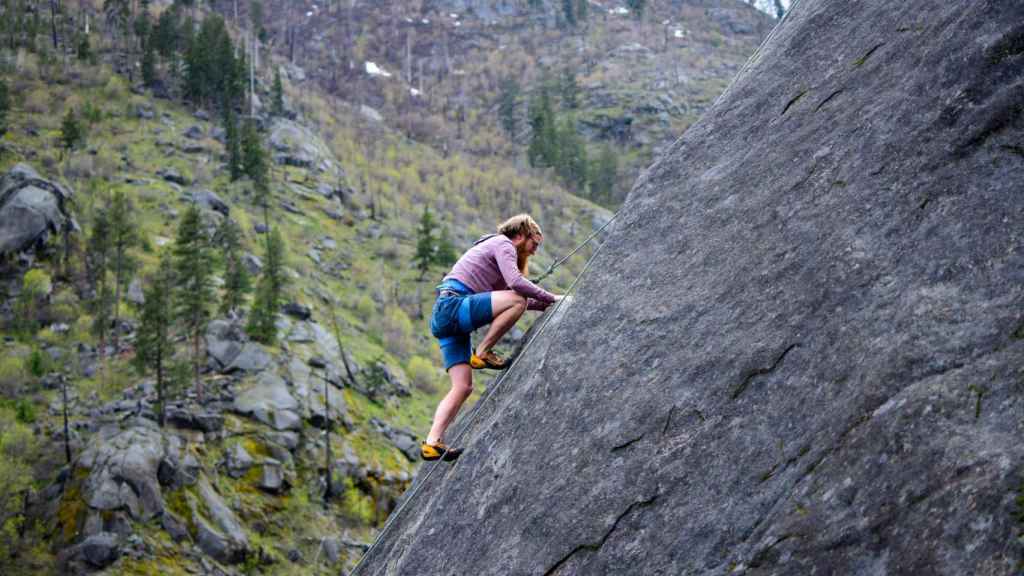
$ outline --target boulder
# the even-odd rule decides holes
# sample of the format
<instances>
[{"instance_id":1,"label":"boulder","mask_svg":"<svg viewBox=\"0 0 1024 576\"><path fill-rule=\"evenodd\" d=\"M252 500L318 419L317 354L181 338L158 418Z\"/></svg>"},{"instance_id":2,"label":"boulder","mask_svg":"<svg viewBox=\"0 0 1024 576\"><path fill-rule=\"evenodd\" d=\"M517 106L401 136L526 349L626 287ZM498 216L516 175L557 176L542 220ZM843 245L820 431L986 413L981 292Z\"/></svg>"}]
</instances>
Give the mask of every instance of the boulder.
<instances>
[{"instance_id":1,"label":"boulder","mask_svg":"<svg viewBox=\"0 0 1024 576\"><path fill-rule=\"evenodd\" d=\"M234 401L233 407L234 411L240 414L250 416L277 430L297 430L301 428L301 419L299 415L300 405L289 391L285 380L273 372L262 372L254 385L239 393Z\"/></svg>"},{"instance_id":2,"label":"boulder","mask_svg":"<svg viewBox=\"0 0 1024 576\"><path fill-rule=\"evenodd\" d=\"M33 249L40 246L51 236L76 229L76 225L67 211L66 204L72 197L71 191L62 185L43 179L30 167L24 164L17 164L0 179L0 255L12 254Z\"/></svg>"},{"instance_id":3,"label":"boulder","mask_svg":"<svg viewBox=\"0 0 1024 576\"><path fill-rule=\"evenodd\" d=\"M420 458L420 449L419 440L416 434L410 431L402 429L396 429L379 419L374 417L369 421L374 430L384 436L411 462L417 462Z\"/></svg>"},{"instance_id":4,"label":"boulder","mask_svg":"<svg viewBox=\"0 0 1024 576\"><path fill-rule=\"evenodd\" d=\"M234 478L239 478L245 475L248 471L255 463L253 459L241 443L232 445L227 451L225 459L228 475Z\"/></svg>"},{"instance_id":5,"label":"boulder","mask_svg":"<svg viewBox=\"0 0 1024 576\"><path fill-rule=\"evenodd\" d=\"M158 474L160 464L165 454L162 438L154 423L138 419L136 424L122 431L111 431L95 436L78 460L77 466L89 472L82 489L82 498L91 509L101 511L127 510L135 520L148 520L160 514L165 509Z\"/></svg>"},{"instance_id":6,"label":"boulder","mask_svg":"<svg viewBox=\"0 0 1024 576\"><path fill-rule=\"evenodd\" d=\"M281 494L287 492L291 487L291 483L287 480L284 469L278 461L271 459L267 459L262 466L262 472L259 487L263 491L273 494Z\"/></svg>"},{"instance_id":7,"label":"boulder","mask_svg":"<svg viewBox=\"0 0 1024 576\"><path fill-rule=\"evenodd\" d=\"M204 553L225 564L236 564L244 561L249 551L249 542L245 531L238 519L203 475L196 484L197 493L202 502L205 515L194 509L193 516L197 532L196 542Z\"/></svg>"},{"instance_id":8,"label":"boulder","mask_svg":"<svg viewBox=\"0 0 1024 576\"><path fill-rule=\"evenodd\" d=\"M182 186L187 186L189 183L188 179L175 169L171 168L164 168L166 169L161 169L156 172L157 176L168 182Z\"/></svg>"},{"instance_id":9,"label":"boulder","mask_svg":"<svg viewBox=\"0 0 1024 576\"><path fill-rule=\"evenodd\" d=\"M360 566L361 574L702 574L706 575L919 574L1007 576L1020 573L1020 507L1015 504L1024 480L1024 394L1020 383L1024 348L1024 159L1019 147L1024 138L1024 2L938 2L922 0L818 0L797 3L716 103L639 177L572 300L560 303L557 318L541 319L520 359L449 434L466 448L457 465L426 476Z\"/></svg>"},{"instance_id":10,"label":"boulder","mask_svg":"<svg viewBox=\"0 0 1024 576\"><path fill-rule=\"evenodd\" d=\"M295 302L289 302L282 306L282 312L294 318L304 321L310 319L311 315L311 311L309 307Z\"/></svg>"},{"instance_id":11,"label":"boulder","mask_svg":"<svg viewBox=\"0 0 1024 576\"><path fill-rule=\"evenodd\" d=\"M229 216L230 209L229 205L225 202L216 194L209 190L201 189L203 190L194 190L186 193L192 202L205 209L214 211L224 216Z\"/></svg>"},{"instance_id":12,"label":"boulder","mask_svg":"<svg viewBox=\"0 0 1024 576\"><path fill-rule=\"evenodd\" d=\"M86 538L78 547L81 557L90 567L100 570L105 568L117 561L120 556L120 547L118 535L107 532L102 532Z\"/></svg>"}]
</instances>

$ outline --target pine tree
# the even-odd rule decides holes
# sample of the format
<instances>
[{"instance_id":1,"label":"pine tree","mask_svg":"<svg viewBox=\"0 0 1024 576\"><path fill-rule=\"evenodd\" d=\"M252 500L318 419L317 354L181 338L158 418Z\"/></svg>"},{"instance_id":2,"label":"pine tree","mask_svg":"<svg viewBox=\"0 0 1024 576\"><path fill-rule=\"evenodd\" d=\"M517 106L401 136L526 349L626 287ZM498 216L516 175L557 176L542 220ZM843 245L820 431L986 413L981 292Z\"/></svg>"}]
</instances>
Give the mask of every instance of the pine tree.
<instances>
[{"instance_id":1,"label":"pine tree","mask_svg":"<svg viewBox=\"0 0 1024 576\"><path fill-rule=\"evenodd\" d=\"M516 104L520 89L518 82L511 75L502 82L501 89L499 107L499 116L501 124L510 139L514 139L517 129Z\"/></svg>"},{"instance_id":2,"label":"pine tree","mask_svg":"<svg viewBox=\"0 0 1024 576\"><path fill-rule=\"evenodd\" d=\"M201 348L201 343L210 315L210 308L214 300L214 294L211 275L213 261L209 242L203 230L200 210L193 203L185 214L179 226L174 248L174 268L177 290L175 297L175 316L180 319L192 344L191 358L194 375L193 379L199 398L202 398L202 385L199 377Z\"/></svg>"},{"instance_id":3,"label":"pine tree","mask_svg":"<svg viewBox=\"0 0 1024 576\"><path fill-rule=\"evenodd\" d=\"M112 315L113 293L106 281L100 283L93 305L93 321L91 327L91 332L97 339L100 349L100 356L106 356L106 345L110 330Z\"/></svg>"},{"instance_id":4,"label":"pine tree","mask_svg":"<svg viewBox=\"0 0 1024 576\"><path fill-rule=\"evenodd\" d=\"M119 305L122 287L126 285L129 277L128 271L133 267L129 257L127 251L138 243L138 232L135 222L132 206L122 191L116 191L110 203L109 212L110 246L113 252L113 268L115 284L115 293L113 305L113 320L116 328L119 320ZM114 339L115 351L117 348L117 332L115 328Z\"/></svg>"},{"instance_id":5,"label":"pine tree","mask_svg":"<svg viewBox=\"0 0 1024 576\"><path fill-rule=\"evenodd\" d=\"M591 169L590 182L590 192L592 201L599 204L609 205L613 202L615 185L618 177L618 160L611 146L606 143L601 148L600 152Z\"/></svg>"},{"instance_id":6,"label":"pine tree","mask_svg":"<svg viewBox=\"0 0 1024 576\"><path fill-rule=\"evenodd\" d=\"M84 142L85 136L84 128L78 118L74 110L69 108L62 122L60 140L63 150L69 152Z\"/></svg>"},{"instance_id":7,"label":"pine tree","mask_svg":"<svg viewBox=\"0 0 1024 576\"><path fill-rule=\"evenodd\" d=\"M244 171L253 181L258 188L267 185L268 171L267 155L265 151L258 131L255 122L251 121L245 122L242 132L241 144L242 156L242 166Z\"/></svg>"},{"instance_id":8,"label":"pine tree","mask_svg":"<svg viewBox=\"0 0 1024 576\"><path fill-rule=\"evenodd\" d=\"M242 150L236 117L232 108L228 106L225 110L224 120L225 128L225 144L227 151L228 170L231 181L236 181L244 175L244 168Z\"/></svg>"},{"instance_id":9,"label":"pine tree","mask_svg":"<svg viewBox=\"0 0 1024 576\"><path fill-rule=\"evenodd\" d=\"M284 286L283 262L284 256L284 244L279 232L276 227L268 233L267 250L264 269L257 287L255 298L246 328L247 333L255 340L267 344L272 344L276 339L276 315L282 301Z\"/></svg>"},{"instance_id":10,"label":"pine tree","mask_svg":"<svg viewBox=\"0 0 1024 576\"><path fill-rule=\"evenodd\" d=\"M144 45L144 49L141 67L141 71L144 85L148 88L152 88L157 84L156 56L155 49L152 40L147 40Z\"/></svg>"},{"instance_id":11,"label":"pine tree","mask_svg":"<svg viewBox=\"0 0 1024 576\"><path fill-rule=\"evenodd\" d=\"M559 85L561 100L561 108L568 110L576 110L579 106L579 93L580 91L575 71L571 66L564 69Z\"/></svg>"},{"instance_id":12,"label":"pine tree","mask_svg":"<svg viewBox=\"0 0 1024 576\"><path fill-rule=\"evenodd\" d=\"M241 259L240 231L238 225L232 220L225 217L217 233L217 239L222 253L224 268L224 293L221 301L220 312L226 315L240 309L244 303L245 297L251 290L251 284L248 273Z\"/></svg>"},{"instance_id":13,"label":"pine tree","mask_svg":"<svg viewBox=\"0 0 1024 576\"><path fill-rule=\"evenodd\" d=\"M589 0L577 0L576 9L576 18L579 23L584 23L588 19L589 13Z\"/></svg>"},{"instance_id":14,"label":"pine tree","mask_svg":"<svg viewBox=\"0 0 1024 576\"><path fill-rule=\"evenodd\" d=\"M530 165L536 167L546 167L556 165L558 151L555 118L547 85L542 85L538 92L531 101L529 110L531 130L531 138L527 153Z\"/></svg>"},{"instance_id":15,"label":"pine tree","mask_svg":"<svg viewBox=\"0 0 1024 576\"><path fill-rule=\"evenodd\" d=\"M181 44L180 23L179 12L176 6L172 6L170 9L164 10L161 14L153 31L152 35L154 48L165 59L170 59L179 51Z\"/></svg>"},{"instance_id":16,"label":"pine tree","mask_svg":"<svg viewBox=\"0 0 1024 576\"><path fill-rule=\"evenodd\" d=\"M90 235L87 242L87 266L90 282L93 288L98 290L100 285L105 281L105 277L109 264L109 256L111 247L110 232L110 225L107 210L103 208L98 208L95 213Z\"/></svg>"},{"instance_id":17,"label":"pine tree","mask_svg":"<svg viewBox=\"0 0 1024 576\"><path fill-rule=\"evenodd\" d=\"M456 262L458 257L453 243L450 237L448 226L442 226L435 253L434 263L441 267L446 268L450 266Z\"/></svg>"},{"instance_id":18,"label":"pine tree","mask_svg":"<svg viewBox=\"0 0 1024 576\"><path fill-rule=\"evenodd\" d=\"M93 316L91 332L97 337L102 355L104 354L111 321L113 294L109 287L107 279L111 256L111 238L109 218L107 208L99 208L95 213L91 232L87 244L87 251L88 273L91 284L95 292L95 298L92 302L91 309Z\"/></svg>"},{"instance_id":19,"label":"pine tree","mask_svg":"<svg viewBox=\"0 0 1024 576\"><path fill-rule=\"evenodd\" d=\"M274 79L272 91L272 98L271 113L275 116L284 116L284 109L283 86L279 68L275 68Z\"/></svg>"},{"instance_id":20,"label":"pine tree","mask_svg":"<svg viewBox=\"0 0 1024 576\"><path fill-rule=\"evenodd\" d=\"M414 261L419 272L419 280L423 280L430 267L434 263L436 247L433 234L436 227L433 217L428 206L425 206L420 219L417 231L417 241Z\"/></svg>"},{"instance_id":21,"label":"pine tree","mask_svg":"<svg viewBox=\"0 0 1024 576\"><path fill-rule=\"evenodd\" d=\"M571 116L566 116L559 124L557 132L557 143L558 155L556 163L556 170L565 185L576 192L584 191L586 185L587 171L588 166L585 146L577 131L576 120Z\"/></svg>"},{"instance_id":22,"label":"pine tree","mask_svg":"<svg viewBox=\"0 0 1024 576\"><path fill-rule=\"evenodd\" d=\"M577 26L576 7L576 0L562 0L562 10L564 21L569 28L573 28Z\"/></svg>"},{"instance_id":23,"label":"pine tree","mask_svg":"<svg viewBox=\"0 0 1024 576\"><path fill-rule=\"evenodd\" d=\"M173 354L173 344L171 338L171 332L174 322L172 299L174 284L174 270L170 252L165 250L161 255L157 271L152 275L144 292L144 302L140 316L140 322L135 341L136 352L135 363L138 370L143 374L151 370L156 374L157 398L160 425L164 426L165 420L166 388L165 377L170 359Z\"/></svg>"}]
</instances>

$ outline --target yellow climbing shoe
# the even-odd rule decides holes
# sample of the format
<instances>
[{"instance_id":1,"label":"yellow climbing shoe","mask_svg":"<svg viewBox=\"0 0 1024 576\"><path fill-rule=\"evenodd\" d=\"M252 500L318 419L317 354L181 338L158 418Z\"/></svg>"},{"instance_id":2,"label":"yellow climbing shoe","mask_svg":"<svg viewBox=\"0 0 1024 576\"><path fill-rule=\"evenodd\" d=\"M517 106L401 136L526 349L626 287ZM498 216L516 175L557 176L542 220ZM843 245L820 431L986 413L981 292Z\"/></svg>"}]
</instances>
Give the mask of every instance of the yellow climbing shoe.
<instances>
[{"instance_id":1,"label":"yellow climbing shoe","mask_svg":"<svg viewBox=\"0 0 1024 576\"><path fill-rule=\"evenodd\" d=\"M427 461L432 461L442 459L449 462L457 459L461 454L461 449L450 448L442 442L438 442L431 444L425 441L421 443L421 457Z\"/></svg>"},{"instance_id":2,"label":"yellow climbing shoe","mask_svg":"<svg viewBox=\"0 0 1024 576\"><path fill-rule=\"evenodd\" d=\"M491 351L487 351L481 356L474 354L471 355L470 364L473 369L491 369L502 370L507 367L505 360L504 360Z\"/></svg>"}]
</instances>

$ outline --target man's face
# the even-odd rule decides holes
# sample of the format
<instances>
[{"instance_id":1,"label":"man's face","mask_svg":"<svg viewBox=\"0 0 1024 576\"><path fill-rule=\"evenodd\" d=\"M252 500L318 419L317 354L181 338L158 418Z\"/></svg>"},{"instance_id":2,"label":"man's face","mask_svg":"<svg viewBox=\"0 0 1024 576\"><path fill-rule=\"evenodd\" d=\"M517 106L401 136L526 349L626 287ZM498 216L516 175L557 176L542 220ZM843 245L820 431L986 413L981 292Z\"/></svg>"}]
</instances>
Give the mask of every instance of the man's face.
<instances>
[{"instance_id":1,"label":"man's face","mask_svg":"<svg viewBox=\"0 0 1024 576\"><path fill-rule=\"evenodd\" d=\"M543 241L543 236L539 234L534 234L527 237L524 243L524 247L527 253L532 256L540 246Z\"/></svg>"}]
</instances>

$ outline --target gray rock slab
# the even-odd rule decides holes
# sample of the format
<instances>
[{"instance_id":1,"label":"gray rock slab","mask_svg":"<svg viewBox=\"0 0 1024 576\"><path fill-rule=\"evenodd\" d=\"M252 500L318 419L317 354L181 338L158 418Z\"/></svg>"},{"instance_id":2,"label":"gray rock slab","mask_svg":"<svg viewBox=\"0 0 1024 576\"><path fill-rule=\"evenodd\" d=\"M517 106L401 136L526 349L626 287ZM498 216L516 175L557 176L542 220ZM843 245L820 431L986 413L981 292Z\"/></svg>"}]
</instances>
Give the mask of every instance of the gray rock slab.
<instances>
[{"instance_id":1,"label":"gray rock slab","mask_svg":"<svg viewBox=\"0 0 1024 576\"><path fill-rule=\"evenodd\" d=\"M639 178L562 318L545 326L509 374L478 401L474 419L455 425L465 451L454 467L421 468L420 488L366 559L358 575L457 574L700 574L705 575L910 574L1007 576L1020 573L1020 526L1014 503L1024 478L1024 394L1020 385L1024 342L1024 183L1021 27L1024 3L855 0L799 1L723 96Z\"/></svg>"}]
</instances>

